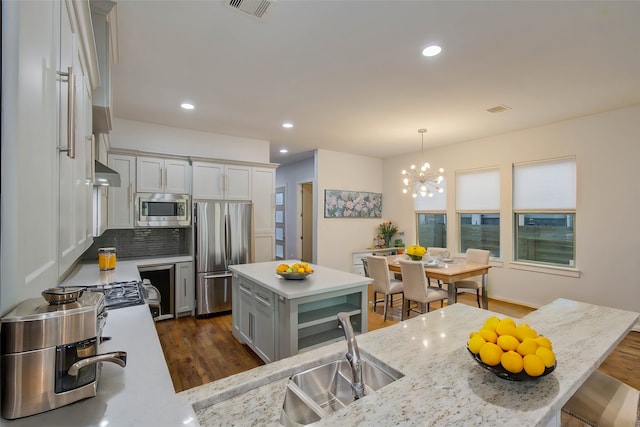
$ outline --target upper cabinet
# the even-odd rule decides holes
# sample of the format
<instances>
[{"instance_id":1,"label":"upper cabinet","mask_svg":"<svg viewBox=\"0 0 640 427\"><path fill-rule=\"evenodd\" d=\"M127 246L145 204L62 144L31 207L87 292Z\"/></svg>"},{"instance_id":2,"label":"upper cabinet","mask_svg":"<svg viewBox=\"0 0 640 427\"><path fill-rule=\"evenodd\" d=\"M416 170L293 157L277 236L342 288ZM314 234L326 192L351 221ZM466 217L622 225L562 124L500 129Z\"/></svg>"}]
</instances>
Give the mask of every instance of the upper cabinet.
<instances>
[{"instance_id":1,"label":"upper cabinet","mask_svg":"<svg viewBox=\"0 0 640 427\"><path fill-rule=\"evenodd\" d=\"M134 197L136 182L136 157L124 155L110 154L108 157L108 166L118 172L120 176L121 183L120 187L109 187L108 194L108 206L107 221L109 229L130 229L134 227Z\"/></svg>"},{"instance_id":2,"label":"upper cabinet","mask_svg":"<svg viewBox=\"0 0 640 427\"><path fill-rule=\"evenodd\" d=\"M89 139L91 134L90 116L86 114L87 105L91 106L91 93L97 82L93 36L88 2L55 0L51 1L19 1L2 3L2 18L12 25L3 25L2 54L9 61L3 61L2 78L2 187L1 226L3 267L0 271L0 312L5 312L20 301L38 296L42 290L56 285L65 268L59 264L61 257L65 263L76 262L79 252L92 242L86 227L91 208L90 186L86 179L91 176ZM66 151L75 141L75 152L68 156ZM70 75L75 84L68 85Z\"/></svg>"},{"instance_id":3,"label":"upper cabinet","mask_svg":"<svg viewBox=\"0 0 640 427\"><path fill-rule=\"evenodd\" d=\"M184 160L146 157L137 157L137 192L151 192L186 194L190 194L190 166L188 162Z\"/></svg>"},{"instance_id":4,"label":"upper cabinet","mask_svg":"<svg viewBox=\"0 0 640 427\"><path fill-rule=\"evenodd\" d=\"M111 69L112 65L118 62L117 24L116 3L108 0L90 0L91 14L95 38L96 52L100 79L100 83L93 93L93 104L92 108L93 120L93 130L97 133L108 133L112 128L112 102Z\"/></svg>"},{"instance_id":5,"label":"upper cabinet","mask_svg":"<svg viewBox=\"0 0 640 427\"><path fill-rule=\"evenodd\" d=\"M193 171L193 199L252 200L251 184L252 180L252 168L249 166L194 161L192 165Z\"/></svg>"}]
</instances>

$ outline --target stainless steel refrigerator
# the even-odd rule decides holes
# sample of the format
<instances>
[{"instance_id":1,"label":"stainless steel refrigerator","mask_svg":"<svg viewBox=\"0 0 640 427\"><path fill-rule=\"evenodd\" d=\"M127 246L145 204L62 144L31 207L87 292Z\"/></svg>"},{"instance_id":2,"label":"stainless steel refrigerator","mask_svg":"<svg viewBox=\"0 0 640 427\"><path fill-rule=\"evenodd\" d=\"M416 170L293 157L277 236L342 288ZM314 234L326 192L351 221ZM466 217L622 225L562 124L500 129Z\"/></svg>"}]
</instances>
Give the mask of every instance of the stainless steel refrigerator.
<instances>
[{"instance_id":1,"label":"stainless steel refrigerator","mask_svg":"<svg viewBox=\"0 0 640 427\"><path fill-rule=\"evenodd\" d=\"M194 205L194 210L196 282L196 316L231 310L231 273L227 266L253 262L252 255L252 236L253 232L252 217L252 204L240 202L196 201Z\"/></svg>"}]
</instances>

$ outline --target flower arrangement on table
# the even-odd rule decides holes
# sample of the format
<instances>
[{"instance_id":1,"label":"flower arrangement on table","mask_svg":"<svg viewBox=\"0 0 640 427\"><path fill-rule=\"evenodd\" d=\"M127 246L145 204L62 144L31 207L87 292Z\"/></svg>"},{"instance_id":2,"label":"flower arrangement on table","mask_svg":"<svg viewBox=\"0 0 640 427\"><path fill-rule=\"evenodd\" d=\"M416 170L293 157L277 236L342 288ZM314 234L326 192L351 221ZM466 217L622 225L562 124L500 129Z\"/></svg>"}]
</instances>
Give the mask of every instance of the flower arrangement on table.
<instances>
[{"instance_id":1,"label":"flower arrangement on table","mask_svg":"<svg viewBox=\"0 0 640 427\"><path fill-rule=\"evenodd\" d=\"M377 227L379 232L383 237L385 242L385 247L390 247L391 240L392 236L398 232L398 227L390 221L385 221Z\"/></svg>"},{"instance_id":2,"label":"flower arrangement on table","mask_svg":"<svg viewBox=\"0 0 640 427\"><path fill-rule=\"evenodd\" d=\"M408 247L405 251L405 252L412 260L417 261L422 260L423 256L426 254L427 250L425 247L420 246L416 245L413 245Z\"/></svg>"}]
</instances>

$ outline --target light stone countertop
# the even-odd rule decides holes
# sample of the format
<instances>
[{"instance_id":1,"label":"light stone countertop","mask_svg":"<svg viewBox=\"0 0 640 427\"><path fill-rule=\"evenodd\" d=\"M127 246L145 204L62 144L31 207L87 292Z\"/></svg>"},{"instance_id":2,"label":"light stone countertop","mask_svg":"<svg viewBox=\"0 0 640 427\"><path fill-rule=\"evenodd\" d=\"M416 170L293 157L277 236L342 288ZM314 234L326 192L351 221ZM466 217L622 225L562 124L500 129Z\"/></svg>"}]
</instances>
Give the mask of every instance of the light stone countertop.
<instances>
[{"instance_id":1,"label":"light stone countertop","mask_svg":"<svg viewBox=\"0 0 640 427\"><path fill-rule=\"evenodd\" d=\"M554 372L535 381L512 382L501 379L477 365L465 348L470 332L479 329L486 319L494 314L503 319L503 315L458 303L357 337L360 349L364 356L370 355L406 375L392 383L322 420L316 425L368 425L389 426L404 425L473 426L483 425L498 426L544 426L559 421L559 411L569 398L617 345L638 319L638 313L630 312L563 299L559 299L515 321L527 324L551 339L558 363ZM202 426L234 425L278 425L288 376L344 355L347 344L339 342L250 370L246 372L179 393L180 397L191 403Z\"/></svg>"},{"instance_id":2,"label":"light stone countertop","mask_svg":"<svg viewBox=\"0 0 640 427\"><path fill-rule=\"evenodd\" d=\"M100 354L112 351L127 351L127 366L122 368L112 363L103 363L97 389L97 396L43 413L15 420L0 419L0 426L13 427L138 427L142 426L169 427L183 426L188 427L197 427L198 423L191 405L187 403L176 395L149 309L146 304L109 311L103 335L113 337L100 345Z\"/></svg>"},{"instance_id":3,"label":"light stone countertop","mask_svg":"<svg viewBox=\"0 0 640 427\"><path fill-rule=\"evenodd\" d=\"M76 267L65 279L61 284L64 286L87 286L134 280L140 280L140 276L138 270L138 266L159 265L193 261L193 256L180 256L178 257L169 257L128 260L117 260L115 269L107 271L100 271L97 262L91 262L79 263Z\"/></svg>"},{"instance_id":4,"label":"light stone countertop","mask_svg":"<svg viewBox=\"0 0 640 427\"><path fill-rule=\"evenodd\" d=\"M127 366L122 368L112 363L103 363L97 389L97 396L43 413L15 420L0 419L0 426L15 427L138 427L143 426L166 427L197 427L198 423L191 405L176 395L151 314L147 305L109 310L103 334L112 338L99 346L100 353L127 351ZM115 271L100 272L96 262L79 264L61 285L84 285L101 284L117 281L140 280L137 266L146 265L192 261L192 257L170 257L162 258L118 261Z\"/></svg>"},{"instance_id":5,"label":"light stone countertop","mask_svg":"<svg viewBox=\"0 0 640 427\"><path fill-rule=\"evenodd\" d=\"M292 299L321 294L332 291L337 291L367 285L372 282L370 278L312 264L308 264L314 269L314 273L308 276L303 280L286 280L276 274L276 267L282 263L290 265L301 261L295 260L278 261L228 266L235 273L255 282L288 299Z\"/></svg>"}]
</instances>

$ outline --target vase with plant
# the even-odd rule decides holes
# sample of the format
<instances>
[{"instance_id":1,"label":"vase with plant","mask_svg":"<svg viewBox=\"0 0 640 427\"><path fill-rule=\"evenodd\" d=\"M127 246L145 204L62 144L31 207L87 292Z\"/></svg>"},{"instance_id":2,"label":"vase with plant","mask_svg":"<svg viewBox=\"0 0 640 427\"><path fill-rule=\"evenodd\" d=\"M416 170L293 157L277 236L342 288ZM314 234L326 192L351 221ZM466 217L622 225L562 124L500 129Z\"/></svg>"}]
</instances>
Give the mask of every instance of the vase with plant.
<instances>
[{"instance_id":1,"label":"vase with plant","mask_svg":"<svg viewBox=\"0 0 640 427\"><path fill-rule=\"evenodd\" d=\"M423 256L426 254L427 250L426 248L418 245L412 245L407 248L405 252L412 260L417 261L422 260Z\"/></svg>"},{"instance_id":2,"label":"vase with plant","mask_svg":"<svg viewBox=\"0 0 640 427\"><path fill-rule=\"evenodd\" d=\"M390 247L391 241L392 236L397 233L398 227L390 221L385 221L377 227L379 232L383 237L385 243L385 247Z\"/></svg>"},{"instance_id":3,"label":"vase with plant","mask_svg":"<svg viewBox=\"0 0 640 427\"><path fill-rule=\"evenodd\" d=\"M397 249L397 254L403 254L404 248L404 243L402 239L395 239L394 244L394 245Z\"/></svg>"}]
</instances>

